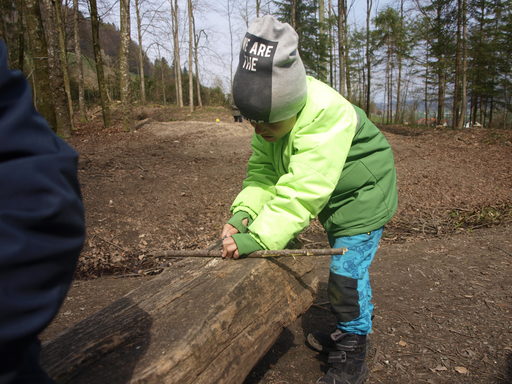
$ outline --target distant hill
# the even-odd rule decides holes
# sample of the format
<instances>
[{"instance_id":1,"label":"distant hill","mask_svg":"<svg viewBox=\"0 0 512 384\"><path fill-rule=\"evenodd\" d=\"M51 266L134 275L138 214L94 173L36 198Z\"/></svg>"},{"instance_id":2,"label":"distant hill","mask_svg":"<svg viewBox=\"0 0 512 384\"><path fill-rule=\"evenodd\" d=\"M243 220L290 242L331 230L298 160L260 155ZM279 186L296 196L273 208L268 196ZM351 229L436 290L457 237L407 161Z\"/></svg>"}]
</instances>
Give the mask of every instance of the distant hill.
<instances>
[{"instance_id":1,"label":"distant hill","mask_svg":"<svg viewBox=\"0 0 512 384\"><path fill-rule=\"evenodd\" d=\"M107 57L104 64L110 67L117 67L118 63L120 46L120 33L116 26L112 24L100 22L100 45L102 50ZM92 33L90 19L85 18L81 12L79 16L80 22L80 42L82 55L86 57L94 62L94 55L92 43ZM129 69L132 74L139 74L138 65L138 51L139 47L137 43L132 40L130 50ZM69 46L67 51L74 52L73 44L73 8L68 8L66 28L69 37L68 42ZM153 68L152 62L146 57L144 65L144 71L146 76L151 76Z\"/></svg>"}]
</instances>

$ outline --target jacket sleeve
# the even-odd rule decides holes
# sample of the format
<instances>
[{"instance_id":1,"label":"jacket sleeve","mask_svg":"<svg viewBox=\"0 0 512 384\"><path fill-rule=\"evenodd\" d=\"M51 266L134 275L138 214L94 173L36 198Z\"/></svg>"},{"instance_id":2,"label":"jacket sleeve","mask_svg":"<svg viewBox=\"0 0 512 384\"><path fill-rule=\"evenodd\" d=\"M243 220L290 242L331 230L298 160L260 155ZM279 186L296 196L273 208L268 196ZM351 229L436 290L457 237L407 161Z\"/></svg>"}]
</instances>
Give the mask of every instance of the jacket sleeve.
<instances>
[{"instance_id":1,"label":"jacket sleeve","mask_svg":"<svg viewBox=\"0 0 512 384\"><path fill-rule=\"evenodd\" d=\"M235 199L231 208L231 212L235 214L240 211L244 211L250 214L252 219L256 218L263 208L266 203L275 198L276 194L276 185L279 179L278 175L265 149L261 144L256 134L254 135L251 144L253 150L253 154L249 160L247 170L247 176L243 183L243 189Z\"/></svg>"},{"instance_id":2,"label":"jacket sleeve","mask_svg":"<svg viewBox=\"0 0 512 384\"><path fill-rule=\"evenodd\" d=\"M27 357L30 348L37 340L37 335L47 326L57 313L71 284L79 253L83 244L85 233L84 213L77 176L77 152L53 133L46 122L34 109L29 85L21 72L8 70L6 56L6 47L0 39L0 249L0 384L10 383L23 376L21 364Z\"/></svg>"},{"instance_id":3,"label":"jacket sleeve","mask_svg":"<svg viewBox=\"0 0 512 384\"><path fill-rule=\"evenodd\" d=\"M357 118L355 110L348 101L339 99L339 95L329 94L335 90L329 89L313 97L308 96L308 103L299 118L289 137L291 149L290 159L286 172L276 180L276 174L269 169L266 163L261 164L259 169L250 177L250 184L244 184L244 191L250 192L250 188L259 188L258 192L254 191L244 199L257 214L253 222L248 228L252 237L266 249L282 249L294 236L298 235L323 208L327 203L339 180L357 127ZM253 162L252 166L256 169L257 165ZM265 158L260 155L256 160Z\"/></svg>"}]
</instances>

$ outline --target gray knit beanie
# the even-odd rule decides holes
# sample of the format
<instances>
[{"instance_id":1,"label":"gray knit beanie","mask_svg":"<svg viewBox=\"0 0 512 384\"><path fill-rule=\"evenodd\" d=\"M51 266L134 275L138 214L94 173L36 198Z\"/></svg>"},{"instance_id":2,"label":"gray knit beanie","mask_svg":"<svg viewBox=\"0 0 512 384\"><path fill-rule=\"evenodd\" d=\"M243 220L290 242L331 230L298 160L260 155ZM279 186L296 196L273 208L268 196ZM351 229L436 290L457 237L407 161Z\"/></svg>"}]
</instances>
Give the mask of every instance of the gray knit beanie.
<instances>
[{"instance_id":1,"label":"gray knit beanie","mask_svg":"<svg viewBox=\"0 0 512 384\"><path fill-rule=\"evenodd\" d=\"M307 93L307 83L305 69L298 51L298 35L289 24L280 22L272 16L267 15L252 22L242 42L238 66L234 77L233 88L233 97L236 105L246 119L255 122L272 123L284 120L300 112L306 101Z\"/></svg>"}]
</instances>

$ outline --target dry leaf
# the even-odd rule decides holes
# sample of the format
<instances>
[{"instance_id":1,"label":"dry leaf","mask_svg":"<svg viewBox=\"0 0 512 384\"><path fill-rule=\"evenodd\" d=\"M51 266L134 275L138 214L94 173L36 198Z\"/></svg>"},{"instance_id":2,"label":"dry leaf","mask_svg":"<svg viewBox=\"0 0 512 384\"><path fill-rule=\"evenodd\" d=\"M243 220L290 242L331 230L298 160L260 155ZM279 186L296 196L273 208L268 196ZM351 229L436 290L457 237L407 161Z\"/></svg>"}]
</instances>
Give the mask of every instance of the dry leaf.
<instances>
[{"instance_id":1,"label":"dry leaf","mask_svg":"<svg viewBox=\"0 0 512 384\"><path fill-rule=\"evenodd\" d=\"M447 371L447 368L443 366L440 365L438 366L433 370L438 371Z\"/></svg>"},{"instance_id":2,"label":"dry leaf","mask_svg":"<svg viewBox=\"0 0 512 384\"><path fill-rule=\"evenodd\" d=\"M455 367L455 371L456 371L461 374L467 374L468 372L468 370L464 367Z\"/></svg>"}]
</instances>

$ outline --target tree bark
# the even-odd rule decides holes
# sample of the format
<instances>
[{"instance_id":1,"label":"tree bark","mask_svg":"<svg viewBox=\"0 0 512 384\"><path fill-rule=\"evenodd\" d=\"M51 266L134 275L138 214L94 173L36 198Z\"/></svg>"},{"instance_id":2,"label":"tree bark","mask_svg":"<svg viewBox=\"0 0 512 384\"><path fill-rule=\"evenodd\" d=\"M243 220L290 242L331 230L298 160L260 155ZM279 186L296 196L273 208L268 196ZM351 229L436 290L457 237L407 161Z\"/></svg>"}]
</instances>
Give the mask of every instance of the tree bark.
<instances>
[{"instance_id":1,"label":"tree bark","mask_svg":"<svg viewBox=\"0 0 512 384\"><path fill-rule=\"evenodd\" d=\"M72 327L43 345L40 362L48 374L60 383L90 384L145 383L241 384L254 366L275 342L283 330L310 307L316 294L318 281L311 258L306 257L290 258L247 259L228 261L220 259L185 259L178 268L168 269L146 284Z\"/></svg>"},{"instance_id":2,"label":"tree bark","mask_svg":"<svg viewBox=\"0 0 512 384\"><path fill-rule=\"evenodd\" d=\"M366 114L370 119L370 96L371 76L370 49L370 22L372 3L373 0L367 0L367 7L366 14L367 12L366 25L366 54L367 76L367 81L366 110Z\"/></svg>"},{"instance_id":3,"label":"tree bark","mask_svg":"<svg viewBox=\"0 0 512 384\"><path fill-rule=\"evenodd\" d=\"M344 13L345 0L338 0L338 37L339 73L340 79L339 92L342 96L346 96L345 89L346 82L345 75L345 49L344 45L345 43L345 39L344 34L345 30L344 26L345 22L343 19L345 12Z\"/></svg>"},{"instance_id":4,"label":"tree bark","mask_svg":"<svg viewBox=\"0 0 512 384\"><path fill-rule=\"evenodd\" d=\"M25 12L28 34L32 51L34 67L34 82L35 86L33 91L36 95L36 107L38 111L47 121L54 130L57 126L52 93L49 80L48 63L48 57L46 39L42 22L41 13L38 0L24 0Z\"/></svg>"},{"instance_id":5,"label":"tree bark","mask_svg":"<svg viewBox=\"0 0 512 384\"><path fill-rule=\"evenodd\" d=\"M193 15L192 13L192 19L194 35L194 56L195 58L194 63L195 61L196 79L197 90L198 106L202 107L201 91L200 84L199 76L198 63L198 47L200 35L196 37L195 34L195 19Z\"/></svg>"},{"instance_id":6,"label":"tree bark","mask_svg":"<svg viewBox=\"0 0 512 384\"><path fill-rule=\"evenodd\" d=\"M401 106L400 104L401 100L401 96L402 88L401 90L402 67L402 52L404 43L402 39L404 35L404 13L403 9L404 1L402 0L400 2L400 22L399 26L400 30L400 35L397 58L398 58L398 69L397 92L397 97L395 117L395 123L402 123L402 119L400 115L400 110Z\"/></svg>"},{"instance_id":7,"label":"tree bark","mask_svg":"<svg viewBox=\"0 0 512 384\"><path fill-rule=\"evenodd\" d=\"M324 0L318 0L319 18L319 40L320 44L326 44L325 21L325 7ZM327 83L327 71L326 62L323 57L319 57L320 61L319 65L320 67L319 75L319 79L323 82Z\"/></svg>"},{"instance_id":8,"label":"tree bark","mask_svg":"<svg viewBox=\"0 0 512 384\"><path fill-rule=\"evenodd\" d=\"M344 36L345 40L344 45L344 52L345 74L345 78L347 94L347 100L352 101L352 92L350 76L351 72L349 62L349 54L348 31L348 8L346 0L342 0L344 1Z\"/></svg>"},{"instance_id":9,"label":"tree bark","mask_svg":"<svg viewBox=\"0 0 512 384\"><path fill-rule=\"evenodd\" d=\"M188 0L188 5L189 27L189 66L188 64L189 70L189 111L192 112L194 111L194 99L193 70L193 52L194 42L193 23L192 21L193 17L193 13L192 0Z\"/></svg>"},{"instance_id":10,"label":"tree bark","mask_svg":"<svg viewBox=\"0 0 512 384\"><path fill-rule=\"evenodd\" d=\"M67 51L65 41L65 29L63 20L61 14L62 5L61 0L52 0L54 6L58 28L59 36L60 55L61 61L62 72L64 84L64 88L66 93L68 103L70 123L72 129L74 129L73 114L73 109L70 86L70 80L68 68Z\"/></svg>"},{"instance_id":11,"label":"tree bark","mask_svg":"<svg viewBox=\"0 0 512 384\"><path fill-rule=\"evenodd\" d=\"M79 118L80 122L87 122L87 112L85 103L84 84L84 80L80 40L79 15L79 7L78 0L73 0L74 29L74 36L75 56L78 78L78 90L79 112Z\"/></svg>"},{"instance_id":12,"label":"tree bark","mask_svg":"<svg viewBox=\"0 0 512 384\"><path fill-rule=\"evenodd\" d=\"M458 125L458 116L460 105L460 97L459 93L460 89L461 61L461 55L462 57L461 48L461 35L462 13L462 0L457 0L457 21L456 44L456 49L455 72L454 91L454 95L452 113L452 127L457 129Z\"/></svg>"},{"instance_id":13,"label":"tree bark","mask_svg":"<svg viewBox=\"0 0 512 384\"><path fill-rule=\"evenodd\" d=\"M56 21L56 13L52 0L43 0L43 4L45 12L45 21L47 40L48 66L49 79L52 90L52 96L56 118L56 133L64 137L72 137L72 127L67 96L65 89L65 85L61 60L61 52L59 40L59 33Z\"/></svg>"},{"instance_id":14,"label":"tree bark","mask_svg":"<svg viewBox=\"0 0 512 384\"><path fill-rule=\"evenodd\" d=\"M17 19L18 27L18 69L23 72L24 67L24 63L25 41L24 37L23 14L23 0L18 0L17 8L18 12L18 21Z\"/></svg>"},{"instance_id":15,"label":"tree bark","mask_svg":"<svg viewBox=\"0 0 512 384\"><path fill-rule=\"evenodd\" d=\"M138 42L139 46L139 53L138 51L139 57L140 84L141 94L141 100L142 104L146 104L145 86L144 63L144 59L145 55L143 54L142 41L141 25L140 8L140 0L135 0L136 15L137 21Z\"/></svg>"},{"instance_id":16,"label":"tree bark","mask_svg":"<svg viewBox=\"0 0 512 384\"><path fill-rule=\"evenodd\" d=\"M120 87L123 122L123 129L127 132L134 132L133 115L133 110L131 96L131 81L129 69L130 45L130 0L120 0L120 53L119 58L120 80Z\"/></svg>"},{"instance_id":17,"label":"tree bark","mask_svg":"<svg viewBox=\"0 0 512 384\"><path fill-rule=\"evenodd\" d=\"M466 9L466 0L463 0L462 10L462 14L463 20L462 19L463 27L463 52L462 75L462 84L461 107L461 117L458 122L457 126L460 130L463 126L466 114L467 94L467 41L467 32Z\"/></svg>"},{"instance_id":18,"label":"tree bark","mask_svg":"<svg viewBox=\"0 0 512 384\"><path fill-rule=\"evenodd\" d=\"M102 57L99 36L99 24L96 0L89 0L90 4L90 11L92 35L93 47L95 59L98 85L98 90L100 94L100 98L105 128L109 128L111 123L111 117L109 107L108 97L106 88Z\"/></svg>"},{"instance_id":19,"label":"tree bark","mask_svg":"<svg viewBox=\"0 0 512 384\"><path fill-rule=\"evenodd\" d=\"M174 51L174 60L175 76L177 95L177 102L179 107L183 107L183 95L182 88L181 71L179 39L178 32L179 32L178 23L178 4L177 0L175 1L173 6L172 0L170 0L171 4L172 22L173 31Z\"/></svg>"}]
</instances>

